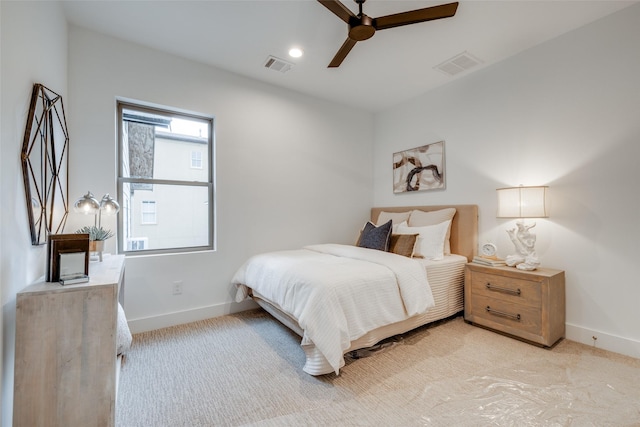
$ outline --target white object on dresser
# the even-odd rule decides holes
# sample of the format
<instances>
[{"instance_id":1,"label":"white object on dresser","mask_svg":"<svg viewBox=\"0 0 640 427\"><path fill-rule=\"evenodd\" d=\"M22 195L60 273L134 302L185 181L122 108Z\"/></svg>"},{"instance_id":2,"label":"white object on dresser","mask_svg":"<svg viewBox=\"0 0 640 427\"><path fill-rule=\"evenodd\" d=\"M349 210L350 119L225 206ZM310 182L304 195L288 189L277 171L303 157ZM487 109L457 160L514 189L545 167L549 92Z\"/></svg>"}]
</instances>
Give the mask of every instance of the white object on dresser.
<instances>
[{"instance_id":1,"label":"white object on dresser","mask_svg":"<svg viewBox=\"0 0 640 427\"><path fill-rule=\"evenodd\" d=\"M115 422L116 382L116 332L119 291L124 282L125 259L124 255L104 257L104 262L91 262L89 269L90 282L63 286L56 282L36 282L17 294L16 307L16 336L13 421L15 426L36 426L49 425L72 426L113 426Z\"/></svg>"}]
</instances>

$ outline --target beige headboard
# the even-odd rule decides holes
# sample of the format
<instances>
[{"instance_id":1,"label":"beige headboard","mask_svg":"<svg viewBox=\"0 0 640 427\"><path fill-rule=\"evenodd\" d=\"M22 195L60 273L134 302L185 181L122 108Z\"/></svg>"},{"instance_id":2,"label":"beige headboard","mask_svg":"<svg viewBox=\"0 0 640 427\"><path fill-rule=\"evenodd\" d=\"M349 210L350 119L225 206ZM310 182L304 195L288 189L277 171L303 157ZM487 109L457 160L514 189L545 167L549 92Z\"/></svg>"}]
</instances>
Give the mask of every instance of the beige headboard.
<instances>
[{"instance_id":1,"label":"beige headboard","mask_svg":"<svg viewBox=\"0 0 640 427\"><path fill-rule=\"evenodd\" d=\"M450 244L452 253L464 255L470 262L477 253L478 239L478 209L477 205L443 205L441 206L413 206L391 207L375 207L371 209L371 221L375 224L381 211L392 212L405 212L413 210L432 211L451 207L456 208L456 213L453 219L451 229Z\"/></svg>"}]
</instances>

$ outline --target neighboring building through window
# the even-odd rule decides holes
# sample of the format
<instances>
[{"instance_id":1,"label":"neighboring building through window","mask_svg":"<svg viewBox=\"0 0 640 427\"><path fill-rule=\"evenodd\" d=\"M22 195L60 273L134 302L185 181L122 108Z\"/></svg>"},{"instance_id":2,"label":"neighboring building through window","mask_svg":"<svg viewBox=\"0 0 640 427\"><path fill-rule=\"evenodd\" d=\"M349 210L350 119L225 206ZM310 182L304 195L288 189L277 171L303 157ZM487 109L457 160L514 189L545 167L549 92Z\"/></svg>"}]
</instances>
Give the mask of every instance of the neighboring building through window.
<instances>
[{"instance_id":1,"label":"neighboring building through window","mask_svg":"<svg viewBox=\"0 0 640 427\"><path fill-rule=\"evenodd\" d=\"M119 252L132 254L155 253L166 253L213 249L214 234L213 225L214 200L213 189L213 118L199 114L189 113L119 101L117 106L118 118L118 152L119 160L118 197L121 204L121 212L118 222L118 238ZM175 161L190 156L190 163ZM161 205L161 221L158 215L157 207Z\"/></svg>"}]
</instances>

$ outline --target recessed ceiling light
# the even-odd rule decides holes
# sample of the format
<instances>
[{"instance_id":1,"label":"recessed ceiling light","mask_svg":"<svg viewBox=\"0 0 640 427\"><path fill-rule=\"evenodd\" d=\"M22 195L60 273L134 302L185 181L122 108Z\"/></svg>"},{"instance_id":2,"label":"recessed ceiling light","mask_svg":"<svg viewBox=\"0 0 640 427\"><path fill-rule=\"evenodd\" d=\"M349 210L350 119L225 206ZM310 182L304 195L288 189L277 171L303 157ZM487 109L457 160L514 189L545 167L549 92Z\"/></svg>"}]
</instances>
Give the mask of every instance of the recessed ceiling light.
<instances>
[{"instance_id":1,"label":"recessed ceiling light","mask_svg":"<svg viewBox=\"0 0 640 427\"><path fill-rule=\"evenodd\" d=\"M302 56L303 55L303 51L301 49L297 48L293 48L289 50L289 55L294 58L298 58Z\"/></svg>"}]
</instances>

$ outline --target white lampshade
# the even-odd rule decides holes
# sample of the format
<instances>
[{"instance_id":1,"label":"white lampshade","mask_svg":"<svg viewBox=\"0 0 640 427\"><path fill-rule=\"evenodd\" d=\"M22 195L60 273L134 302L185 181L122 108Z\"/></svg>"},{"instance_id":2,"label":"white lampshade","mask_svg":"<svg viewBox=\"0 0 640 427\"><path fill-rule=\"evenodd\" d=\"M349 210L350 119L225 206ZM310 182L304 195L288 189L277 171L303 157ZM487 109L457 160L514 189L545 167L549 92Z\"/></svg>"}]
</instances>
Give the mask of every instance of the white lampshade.
<instances>
[{"instance_id":1,"label":"white lampshade","mask_svg":"<svg viewBox=\"0 0 640 427\"><path fill-rule=\"evenodd\" d=\"M548 217L547 190L548 186L537 186L527 187L522 186L518 187L513 187L497 189L498 203L497 218L541 218Z\"/></svg>"}]
</instances>

